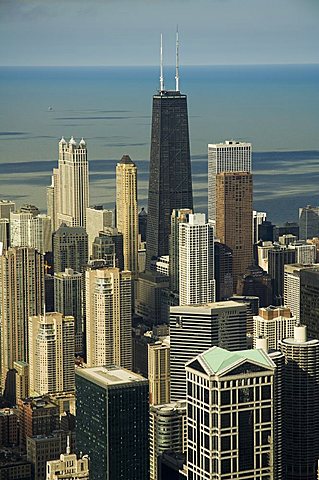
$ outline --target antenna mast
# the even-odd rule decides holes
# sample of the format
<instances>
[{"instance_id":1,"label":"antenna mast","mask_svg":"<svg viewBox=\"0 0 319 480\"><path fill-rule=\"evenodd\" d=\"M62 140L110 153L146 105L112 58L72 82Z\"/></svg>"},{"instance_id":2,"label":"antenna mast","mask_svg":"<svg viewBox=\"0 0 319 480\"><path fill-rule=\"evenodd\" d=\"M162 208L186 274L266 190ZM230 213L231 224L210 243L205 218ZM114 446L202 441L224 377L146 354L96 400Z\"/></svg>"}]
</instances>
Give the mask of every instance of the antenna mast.
<instances>
[{"instance_id":1,"label":"antenna mast","mask_svg":"<svg viewBox=\"0 0 319 480\"><path fill-rule=\"evenodd\" d=\"M179 91L179 36L178 27L177 25L176 36L176 71L175 75L176 87L176 91Z\"/></svg>"},{"instance_id":2,"label":"antenna mast","mask_svg":"<svg viewBox=\"0 0 319 480\"><path fill-rule=\"evenodd\" d=\"M164 85L163 68L163 42L162 35L161 33L160 40L160 92L164 91Z\"/></svg>"}]
</instances>

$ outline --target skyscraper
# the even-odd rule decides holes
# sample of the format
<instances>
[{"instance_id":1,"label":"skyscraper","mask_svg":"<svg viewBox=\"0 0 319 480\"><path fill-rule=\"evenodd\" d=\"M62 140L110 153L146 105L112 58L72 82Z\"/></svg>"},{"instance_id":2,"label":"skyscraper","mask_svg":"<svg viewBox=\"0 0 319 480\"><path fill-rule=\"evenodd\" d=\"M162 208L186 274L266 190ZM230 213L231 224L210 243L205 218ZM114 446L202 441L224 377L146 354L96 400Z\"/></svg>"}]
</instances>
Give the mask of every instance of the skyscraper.
<instances>
[{"instance_id":1,"label":"skyscraper","mask_svg":"<svg viewBox=\"0 0 319 480\"><path fill-rule=\"evenodd\" d=\"M74 318L70 316L63 316L62 313L52 312L44 315L32 316L29 317L29 369L30 379L29 386L31 394L43 395L43 394L67 391L73 391L75 387L74 372L75 367L74 362L75 341L74 328Z\"/></svg>"},{"instance_id":2,"label":"skyscraper","mask_svg":"<svg viewBox=\"0 0 319 480\"><path fill-rule=\"evenodd\" d=\"M300 272L300 318L304 325L306 325L309 337L313 339L319 339L319 313L318 309L319 305L319 265L313 265L313 268L302 269Z\"/></svg>"},{"instance_id":3,"label":"skyscraper","mask_svg":"<svg viewBox=\"0 0 319 480\"><path fill-rule=\"evenodd\" d=\"M106 267L96 268L93 266L87 268L85 272L86 314L86 337L87 363L90 367L104 365L108 366L115 365L131 369L132 363L131 304L131 285L132 279L131 272L126 271L122 272L117 268L110 268Z\"/></svg>"},{"instance_id":4,"label":"skyscraper","mask_svg":"<svg viewBox=\"0 0 319 480\"><path fill-rule=\"evenodd\" d=\"M176 58L176 89L171 91L164 88L162 61L161 54L161 68L160 89L153 97L151 144L149 178L147 233L147 249L146 268L149 268L151 260L160 256L169 254L170 217L173 209L189 208L193 210L191 167L188 122L187 103L187 96L181 93L179 87L178 60L178 43L177 41Z\"/></svg>"},{"instance_id":5,"label":"skyscraper","mask_svg":"<svg viewBox=\"0 0 319 480\"><path fill-rule=\"evenodd\" d=\"M77 448L78 452L86 452L90 459L90 477L95 480L113 480L117 479L134 480L149 480L149 459L148 436L149 413L148 394L148 381L143 377L125 369L117 367L110 368L102 367L96 367L76 370L76 386L77 396L76 400L77 416L76 428Z\"/></svg>"},{"instance_id":6,"label":"skyscraper","mask_svg":"<svg viewBox=\"0 0 319 480\"><path fill-rule=\"evenodd\" d=\"M170 286L170 290L175 293L179 293L179 227L180 223L187 222L187 216L192 213L193 213L191 209L173 209L171 216L171 226L169 244L169 266Z\"/></svg>"},{"instance_id":7,"label":"skyscraper","mask_svg":"<svg viewBox=\"0 0 319 480\"><path fill-rule=\"evenodd\" d=\"M273 480L274 464L273 456L274 444L274 374L276 365L262 349L231 352L214 346L186 364L187 385L187 412L188 440L187 463L188 480L239 478L247 480Z\"/></svg>"},{"instance_id":8,"label":"skyscraper","mask_svg":"<svg viewBox=\"0 0 319 480\"><path fill-rule=\"evenodd\" d=\"M5 385L7 375L9 371L13 369L14 361L28 361L28 316L35 315L41 314L44 300L44 271L43 256L34 249L25 247L11 248L0 257L0 296L1 308L0 312L1 334L1 366L2 388L9 387L10 395L15 393L10 390L9 385Z\"/></svg>"},{"instance_id":9,"label":"skyscraper","mask_svg":"<svg viewBox=\"0 0 319 480\"><path fill-rule=\"evenodd\" d=\"M59 145L59 151L58 168L53 169L52 184L48 191L48 211L49 215L53 215L53 230L57 229L64 222L67 226L82 227L86 227L86 209L89 203L88 169L87 150L85 141L83 139L77 144L72 136L68 144L62 136Z\"/></svg>"},{"instance_id":10,"label":"skyscraper","mask_svg":"<svg viewBox=\"0 0 319 480\"><path fill-rule=\"evenodd\" d=\"M179 297L180 305L185 305L211 303L215 300L214 261L214 233L213 224L205 222L205 214L188 214L188 223L179 223Z\"/></svg>"},{"instance_id":11,"label":"skyscraper","mask_svg":"<svg viewBox=\"0 0 319 480\"><path fill-rule=\"evenodd\" d=\"M319 235L319 207L314 207L309 205L299 209L299 217L300 239L310 239Z\"/></svg>"},{"instance_id":12,"label":"skyscraper","mask_svg":"<svg viewBox=\"0 0 319 480\"><path fill-rule=\"evenodd\" d=\"M157 480L161 477L158 476L158 456L166 451L183 453L186 452L187 446L187 433L186 410L186 401L182 401L178 402L170 403L150 407L150 480Z\"/></svg>"},{"instance_id":13,"label":"skyscraper","mask_svg":"<svg viewBox=\"0 0 319 480\"><path fill-rule=\"evenodd\" d=\"M280 349L285 357L285 361L283 389L283 422L284 472L286 480L316 480L317 463L319 456L319 443L318 439L319 425L319 339L307 340L307 333L306 326L294 326L294 336L280 341Z\"/></svg>"},{"instance_id":14,"label":"skyscraper","mask_svg":"<svg viewBox=\"0 0 319 480\"><path fill-rule=\"evenodd\" d=\"M170 312L170 361L171 383L171 401L186 398L186 384L184 367L187 361L191 360L195 356L214 346L222 347L232 351L239 350L247 348L246 329L248 310L248 305L232 301L225 301L201 305L179 306L171 307Z\"/></svg>"},{"instance_id":15,"label":"skyscraper","mask_svg":"<svg viewBox=\"0 0 319 480\"><path fill-rule=\"evenodd\" d=\"M103 205L96 205L86 209L86 231L88 235L89 252L89 256L92 256L93 243L96 237L98 237L100 231L103 231L105 227L112 227L112 221L113 215L111 210L105 209L104 210Z\"/></svg>"},{"instance_id":16,"label":"skyscraper","mask_svg":"<svg viewBox=\"0 0 319 480\"><path fill-rule=\"evenodd\" d=\"M284 266L287 264L292 264L296 262L296 250L288 246L289 247L275 245L274 247L268 250L268 272L272 280L273 290L273 301L275 305L283 305L284 285Z\"/></svg>"},{"instance_id":17,"label":"skyscraper","mask_svg":"<svg viewBox=\"0 0 319 480\"><path fill-rule=\"evenodd\" d=\"M135 164L128 155L124 155L116 167L116 226L118 230L123 236L124 269L132 272L134 277L138 271L138 221L137 198L137 168Z\"/></svg>"},{"instance_id":18,"label":"skyscraper","mask_svg":"<svg viewBox=\"0 0 319 480\"><path fill-rule=\"evenodd\" d=\"M84 228L80 227L72 227L62 224L53 235L54 273L64 272L66 268L71 268L75 271L82 272L83 268L88 263L88 236Z\"/></svg>"},{"instance_id":19,"label":"skyscraper","mask_svg":"<svg viewBox=\"0 0 319 480\"><path fill-rule=\"evenodd\" d=\"M165 341L157 341L153 344L148 344L148 377L149 381L150 403L152 405L157 405L169 403L170 399L170 351L169 337Z\"/></svg>"},{"instance_id":20,"label":"skyscraper","mask_svg":"<svg viewBox=\"0 0 319 480\"><path fill-rule=\"evenodd\" d=\"M285 307L279 307L268 306L268 307L259 309L259 315L253 316L254 326L254 346L256 349L256 342L259 337L266 338L270 350L279 350L279 341L285 338L289 338L293 336L293 331L296 324L296 318L292 316L289 308Z\"/></svg>"},{"instance_id":21,"label":"skyscraper","mask_svg":"<svg viewBox=\"0 0 319 480\"><path fill-rule=\"evenodd\" d=\"M252 165L251 144L237 141L230 140L217 144L208 144L208 216L209 220L216 221L216 174L223 172L244 172L251 173L252 169ZM249 231L252 232L252 227Z\"/></svg>"},{"instance_id":22,"label":"skyscraper","mask_svg":"<svg viewBox=\"0 0 319 480\"><path fill-rule=\"evenodd\" d=\"M11 212L10 217L10 243L12 247L25 247L25 246L37 249L42 254L52 251L51 220L49 216L40 214L35 216L30 212L23 212L21 211Z\"/></svg>"},{"instance_id":23,"label":"skyscraper","mask_svg":"<svg viewBox=\"0 0 319 480\"><path fill-rule=\"evenodd\" d=\"M246 271L251 265L253 261L252 242L252 201L253 197L252 182L252 174L247 172L222 172L215 175L216 189L215 205L216 217L216 236L220 241L228 246L233 251L233 273L234 289L236 290L238 280Z\"/></svg>"},{"instance_id":24,"label":"skyscraper","mask_svg":"<svg viewBox=\"0 0 319 480\"><path fill-rule=\"evenodd\" d=\"M82 302L82 274L71 269L65 269L65 271L54 274L54 310L61 313L66 316L70 316L74 317L75 327L75 352L82 352L83 340L83 325Z\"/></svg>"}]
</instances>

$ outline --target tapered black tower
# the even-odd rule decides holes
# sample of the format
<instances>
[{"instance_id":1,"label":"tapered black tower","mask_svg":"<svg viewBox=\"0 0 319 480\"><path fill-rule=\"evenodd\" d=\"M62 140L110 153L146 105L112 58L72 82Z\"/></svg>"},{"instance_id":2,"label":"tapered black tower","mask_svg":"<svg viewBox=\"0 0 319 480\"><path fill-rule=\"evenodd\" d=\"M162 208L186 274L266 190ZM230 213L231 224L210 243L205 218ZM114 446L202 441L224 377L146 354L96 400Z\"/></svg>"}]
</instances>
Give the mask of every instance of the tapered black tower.
<instances>
[{"instance_id":1,"label":"tapered black tower","mask_svg":"<svg viewBox=\"0 0 319 480\"><path fill-rule=\"evenodd\" d=\"M170 217L173 209L188 208L193 210L193 202L190 153L187 102L187 96L179 92L178 59L178 38L177 36L176 53L176 90L172 91L165 90L162 71L162 47L161 51L161 71L160 90L153 98L152 124L149 181L148 204L146 268L149 268L152 258L169 254Z\"/></svg>"}]
</instances>

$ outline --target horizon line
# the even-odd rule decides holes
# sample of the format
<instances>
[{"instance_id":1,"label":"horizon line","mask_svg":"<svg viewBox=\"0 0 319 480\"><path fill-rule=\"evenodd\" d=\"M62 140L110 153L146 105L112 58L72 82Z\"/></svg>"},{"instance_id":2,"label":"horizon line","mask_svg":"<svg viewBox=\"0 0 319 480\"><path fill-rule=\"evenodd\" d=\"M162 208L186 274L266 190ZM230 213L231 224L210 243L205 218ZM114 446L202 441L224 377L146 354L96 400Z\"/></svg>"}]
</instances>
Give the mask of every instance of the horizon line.
<instances>
[{"instance_id":1,"label":"horizon line","mask_svg":"<svg viewBox=\"0 0 319 480\"><path fill-rule=\"evenodd\" d=\"M93 65L70 65L62 64L46 65L42 64L24 65L18 65L14 64L10 65L4 65L0 64L0 68L159 68L158 64L129 64L125 65L121 64L105 65L99 64ZM225 64L227 63L204 64L181 64L182 68L185 67L221 67L230 66L228 67L237 66L304 66L312 66L319 65L319 61L317 62L303 62L291 63L293 62L281 63L277 62L271 63L233 63ZM175 64L169 64L164 67L175 68Z\"/></svg>"}]
</instances>

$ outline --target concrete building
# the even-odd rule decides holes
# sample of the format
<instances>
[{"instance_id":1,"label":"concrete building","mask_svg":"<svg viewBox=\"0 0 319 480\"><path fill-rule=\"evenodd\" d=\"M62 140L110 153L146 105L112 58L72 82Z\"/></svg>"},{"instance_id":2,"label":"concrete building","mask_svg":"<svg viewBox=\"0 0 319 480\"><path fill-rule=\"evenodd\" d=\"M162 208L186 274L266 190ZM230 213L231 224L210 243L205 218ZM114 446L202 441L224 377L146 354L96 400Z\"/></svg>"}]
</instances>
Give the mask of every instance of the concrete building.
<instances>
[{"instance_id":1,"label":"concrete building","mask_svg":"<svg viewBox=\"0 0 319 480\"><path fill-rule=\"evenodd\" d=\"M307 340L307 327L299 325L294 327L294 336L280 341L280 349L285 358L285 364L283 390L283 415L284 437L284 479L289 480L316 480L317 474L317 463L319 455L319 444L318 440L319 420L319 339Z\"/></svg>"},{"instance_id":2,"label":"concrete building","mask_svg":"<svg viewBox=\"0 0 319 480\"><path fill-rule=\"evenodd\" d=\"M16 402L20 399L24 399L28 397L30 392L29 389L29 365L27 362L21 361L15 361L14 364L14 369L16 373L16 377L15 381L16 385Z\"/></svg>"},{"instance_id":3,"label":"concrete building","mask_svg":"<svg viewBox=\"0 0 319 480\"><path fill-rule=\"evenodd\" d=\"M150 270L143 273L140 273L138 279L136 287L136 294L135 313L143 318L145 323L151 326L169 322L168 321L168 308L163 301L163 296L169 287L169 279L167 276L155 271Z\"/></svg>"},{"instance_id":4,"label":"concrete building","mask_svg":"<svg viewBox=\"0 0 319 480\"><path fill-rule=\"evenodd\" d=\"M214 346L219 346L232 351L239 350L247 348L246 330L247 318L247 305L231 301L226 301L199 305L181 306L171 307L170 314L170 349L171 393L171 401L175 401L186 397L186 382L184 368L185 364L195 356Z\"/></svg>"},{"instance_id":5,"label":"concrete building","mask_svg":"<svg viewBox=\"0 0 319 480\"><path fill-rule=\"evenodd\" d=\"M208 216L209 220L215 221L217 217L216 214L216 201L217 197L216 192L216 175L222 172L244 172L251 173L252 169L252 159L251 144L243 142L229 140L222 143L208 145ZM249 231L252 232L252 227ZM252 226L252 221L250 223Z\"/></svg>"},{"instance_id":6,"label":"concrete building","mask_svg":"<svg viewBox=\"0 0 319 480\"><path fill-rule=\"evenodd\" d=\"M10 245L13 247L28 247L37 249L40 253L44 254L52 251L51 223L51 219L49 216L41 214L35 216L30 212L24 212L20 210L10 213Z\"/></svg>"},{"instance_id":7,"label":"concrete building","mask_svg":"<svg viewBox=\"0 0 319 480\"><path fill-rule=\"evenodd\" d=\"M123 242L123 235L118 232L117 228L112 227L107 227L103 232L99 232L99 236L94 240L93 247L93 251L92 256L96 259L104 259L108 262L109 266L115 266L121 270L124 270ZM114 257L114 252L115 254L115 260Z\"/></svg>"},{"instance_id":8,"label":"concrete building","mask_svg":"<svg viewBox=\"0 0 319 480\"><path fill-rule=\"evenodd\" d=\"M233 294L233 252L228 246L217 241L214 241L214 269L215 289L215 293L216 301L221 301L229 299Z\"/></svg>"},{"instance_id":9,"label":"concrete building","mask_svg":"<svg viewBox=\"0 0 319 480\"><path fill-rule=\"evenodd\" d=\"M276 307L271 306L259 309L259 315L253 317L254 325L254 336L253 340L254 348L256 348L256 342L258 338L266 338L268 342L268 348L271 350L278 350L279 346L279 341L283 339L293 337L294 326L296 325L296 317L292 316L290 309L287 307Z\"/></svg>"},{"instance_id":10,"label":"concrete building","mask_svg":"<svg viewBox=\"0 0 319 480\"><path fill-rule=\"evenodd\" d=\"M3 252L9 248L10 244L10 224L9 219L4 218L0 218L0 254L1 256Z\"/></svg>"},{"instance_id":11,"label":"concrete building","mask_svg":"<svg viewBox=\"0 0 319 480\"><path fill-rule=\"evenodd\" d=\"M310 205L299 209L299 218L300 238L304 240L319 236L319 207L313 207Z\"/></svg>"},{"instance_id":12,"label":"concrete building","mask_svg":"<svg viewBox=\"0 0 319 480\"><path fill-rule=\"evenodd\" d=\"M27 461L24 457L14 452L2 451L0 454L0 480L30 480L32 477L32 467L31 463Z\"/></svg>"},{"instance_id":13,"label":"concrete building","mask_svg":"<svg viewBox=\"0 0 319 480\"><path fill-rule=\"evenodd\" d=\"M274 465L273 453L274 449L274 374L276 365L262 349L231 352L214 346L186 364L187 386L187 416L188 438L187 465L187 479L197 480L212 478L221 479L225 478L258 479L273 479Z\"/></svg>"},{"instance_id":14,"label":"concrete building","mask_svg":"<svg viewBox=\"0 0 319 480\"><path fill-rule=\"evenodd\" d=\"M86 208L86 231L88 235L89 258L91 257L93 252L93 243L96 237L98 237L100 231L103 231L105 227L112 227L113 221L113 214L112 210L104 209L102 205L94 205L96 206Z\"/></svg>"},{"instance_id":15,"label":"concrete building","mask_svg":"<svg viewBox=\"0 0 319 480\"><path fill-rule=\"evenodd\" d=\"M110 480L122 478L126 480L149 480L149 459L148 430L149 426L148 381L143 377L125 369L117 367L110 368L102 367L78 368L76 372L76 386L77 396L76 403L77 415L76 432L78 452L86 452L90 459L90 476L95 480Z\"/></svg>"},{"instance_id":16,"label":"concrete building","mask_svg":"<svg viewBox=\"0 0 319 480\"><path fill-rule=\"evenodd\" d=\"M88 164L86 143L83 139L77 144L72 136L68 144L62 136L59 145L59 151L58 168L53 169L52 184L50 193L48 196L49 202L48 209L48 213L53 215L53 232L63 223L71 227L86 227L86 210L89 204Z\"/></svg>"},{"instance_id":17,"label":"concrete building","mask_svg":"<svg viewBox=\"0 0 319 480\"><path fill-rule=\"evenodd\" d=\"M2 390L8 398L14 401L15 393L15 387L14 382L15 374L13 369L15 361L28 361L28 317L31 315L37 315L41 313L44 300L44 271L43 256L34 249L25 247L11 248L0 257L0 302L1 306L0 311L1 335L1 368Z\"/></svg>"},{"instance_id":18,"label":"concrete building","mask_svg":"<svg viewBox=\"0 0 319 480\"><path fill-rule=\"evenodd\" d=\"M163 255L156 260L152 260L150 265L150 269L156 271L165 276L169 277L170 265L170 260L168 255Z\"/></svg>"},{"instance_id":19,"label":"concrete building","mask_svg":"<svg viewBox=\"0 0 319 480\"><path fill-rule=\"evenodd\" d=\"M0 410L0 448L7 447L14 447L18 445L19 436L18 433L18 414L17 409L5 408Z\"/></svg>"},{"instance_id":20,"label":"concrete building","mask_svg":"<svg viewBox=\"0 0 319 480\"><path fill-rule=\"evenodd\" d=\"M169 243L169 266L170 288L171 291L177 293L179 292L179 227L180 223L187 223L188 215L194 212L190 209L173 209L171 216L171 225Z\"/></svg>"},{"instance_id":21,"label":"concrete building","mask_svg":"<svg viewBox=\"0 0 319 480\"><path fill-rule=\"evenodd\" d=\"M274 305L283 305L284 285L284 266L287 264L291 264L296 263L296 253L295 249L288 246L282 246L276 245L268 251L268 272L272 280L273 290L273 301Z\"/></svg>"},{"instance_id":22,"label":"concrete building","mask_svg":"<svg viewBox=\"0 0 319 480\"><path fill-rule=\"evenodd\" d=\"M61 479L72 480L89 480L89 459L87 455L81 456L78 459L76 454L72 454L68 441L66 452L61 454L59 460L52 460L47 462L47 471L46 480L57 480Z\"/></svg>"},{"instance_id":23,"label":"concrete building","mask_svg":"<svg viewBox=\"0 0 319 480\"><path fill-rule=\"evenodd\" d=\"M318 312L319 304L319 265L313 265L313 268L302 269L300 272L300 318L303 324L306 325L309 337L313 339L319 339L319 310Z\"/></svg>"},{"instance_id":24,"label":"concrete building","mask_svg":"<svg viewBox=\"0 0 319 480\"><path fill-rule=\"evenodd\" d=\"M17 404L19 413L20 433L20 443L25 446L27 437L45 436L60 428L60 416L59 407L47 398L43 396L42 397L28 398L23 400L18 398Z\"/></svg>"},{"instance_id":25,"label":"concrete building","mask_svg":"<svg viewBox=\"0 0 319 480\"><path fill-rule=\"evenodd\" d=\"M162 405L170 402L170 348L169 337L167 337L162 341L159 340L154 343L148 343L148 376L149 382L150 404L153 405Z\"/></svg>"},{"instance_id":26,"label":"concrete building","mask_svg":"<svg viewBox=\"0 0 319 480\"><path fill-rule=\"evenodd\" d=\"M86 312L86 345L87 363L89 367L105 365L107 366L116 365L131 369L132 367L132 319L132 290L131 286L132 280L132 273L127 271L120 272L119 268L107 268L109 267L95 268L93 266L87 268L85 272Z\"/></svg>"},{"instance_id":27,"label":"concrete building","mask_svg":"<svg viewBox=\"0 0 319 480\"><path fill-rule=\"evenodd\" d=\"M261 238L260 239L259 231L259 227L262 223L267 221L267 213L265 212L261 212L253 210L253 220L252 227L253 225L252 234L252 240L253 244L257 243Z\"/></svg>"},{"instance_id":28,"label":"concrete building","mask_svg":"<svg viewBox=\"0 0 319 480\"><path fill-rule=\"evenodd\" d=\"M128 155L124 155L116 167L116 226L119 233L123 234L123 241L124 270L131 271L134 279L138 271L138 221L137 198L137 168L135 164Z\"/></svg>"},{"instance_id":29,"label":"concrete building","mask_svg":"<svg viewBox=\"0 0 319 480\"><path fill-rule=\"evenodd\" d=\"M151 406L150 411L150 480L159 480L160 478L158 471L158 457L166 451L184 453L187 449L187 437L186 406L186 401L163 404L155 406Z\"/></svg>"},{"instance_id":30,"label":"concrete building","mask_svg":"<svg viewBox=\"0 0 319 480\"><path fill-rule=\"evenodd\" d=\"M216 236L220 241L228 246L233 251L233 272L234 290L236 291L238 279L243 275L253 262L252 239L252 198L253 194L252 185L252 174L247 172L221 172L216 175Z\"/></svg>"},{"instance_id":31,"label":"concrete building","mask_svg":"<svg viewBox=\"0 0 319 480\"><path fill-rule=\"evenodd\" d=\"M284 266L284 304L290 309L292 313L296 318L297 323L301 321L300 314L300 290L301 286L300 281L300 274L301 270L310 269L319 267L319 265L315 264L308 265L295 263L297 264L289 264Z\"/></svg>"},{"instance_id":32,"label":"concrete building","mask_svg":"<svg viewBox=\"0 0 319 480\"><path fill-rule=\"evenodd\" d=\"M29 317L29 386L30 392L39 395L56 392L73 391L75 386L74 381L74 354L75 350L74 343L75 339L74 330L74 317L68 316L63 316L62 313L55 312L42 315Z\"/></svg>"},{"instance_id":33,"label":"concrete building","mask_svg":"<svg viewBox=\"0 0 319 480\"><path fill-rule=\"evenodd\" d=\"M80 353L83 349L83 323L82 300L82 284L83 280L81 272L75 272L72 268L67 268L64 272L54 273L54 311L62 313L65 316L70 316L74 317L75 327L75 352Z\"/></svg>"},{"instance_id":34,"label":"concrete building","mask_svg":"<svg viewBox=\"0 0 319 480\"><path fill-rule=\"evenodd\" d=\"M77 272L82 272L83 268L88 263L88 236L84 228L80 227L70 227L63 223L53 235L54 273L64 272L66 268L70 268Z\"/></svg>"},{"instance_id":35,"label":"concrete building","mask_svg":"<svg viewBox=\"0 0 319 480\"><path fill-rule=\"evenodd\" d=\"M15 202L8 200L1 199L0 202L0 219L10 219L10 213L14 211L16 206L15 203Z\"/></svg>"},{"instance_id":36,"label":"concrete building","mask_svg":"<svg viewBox=\"0 0 319 480\"><path fill-rule=\"evenodd\" d=\"M179 299L180 305L185 305L209 303L215 301L214 258L214 231L212 223L206 223L205 214L188 214L187 223L180 222L179 227Z\"/></svg>"}]
</instances>

